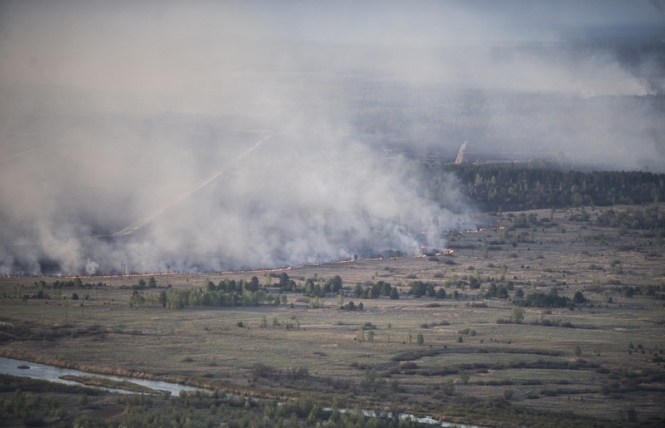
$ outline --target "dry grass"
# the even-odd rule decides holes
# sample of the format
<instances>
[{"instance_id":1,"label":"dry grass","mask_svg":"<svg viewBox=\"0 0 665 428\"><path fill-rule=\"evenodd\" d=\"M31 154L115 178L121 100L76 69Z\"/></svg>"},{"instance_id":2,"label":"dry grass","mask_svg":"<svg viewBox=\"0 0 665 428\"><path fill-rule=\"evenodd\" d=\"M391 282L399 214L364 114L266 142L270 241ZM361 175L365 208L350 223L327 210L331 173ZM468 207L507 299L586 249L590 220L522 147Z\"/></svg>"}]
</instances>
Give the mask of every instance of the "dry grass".
<instances>
[{"instance_id":1,"label":"dry grass","mask_svg":"<svg viewBox=\"0 0 665 428\"><path fill-rule=\"evenodd\" d=\"M70 289L52 301L14 298L17 283L24 294L36 293L39 279L51 284L56 278L0 278L0 319L16 326L2 326L1 354L63 362L98 371L142 374L187 379L212 385L252 389L254 392L311 390L378 397L379 402L416 402L435 413L439 402L473 396L485 401L502 396L506 388L515 391L510 402L527 408L569 410L576 413L614 418L617 408L633 405L641 416L664 417L665 371L657 358L664 347L663 300L638 294L629 299L619 293L620 285L601 285L615 282L634 286L658 285L665 281L661 259L654 255L665 251L637 233L619 237L615 230L569 221L570 211L555 212L553 221L566 229L517 229L511 236L527 231L532 242L482 254L489 242L502 239L502 230L458 235L451 243L458 248L452 256L441 256L439 262L421 256L302 267L286 271L301 286L308 277L330 278L339 273L350 294L355 284L381 280L408 292L409 276L442 284L449 279L461 280L478 268L485 289L488 276L503 284L512 281L515 290L547 292L556 287L560 295L571 297L580 289L589 301L573 310L524 308L524 323L497 324L495 320L511 318L512 304L507 299L480 299L481 289L447 286L448 300L414 299L403 293L399 300L345 298L345 301L364 302L364 311L338 311L336 296L324 298L324 309L308 309L295 293L288 294L289 305L210 309L129 308L128 301L132 291L120 286L138 283L139 277L92 278L109 286L78 293L91 295L81 308L81 301L72 301ZM171 284L175 288L202 287L204 281L257 276L264 282L265 272L194 275L182 273L156 276L159 285ZM287 368L305 367L311 376L307 383L278 379L253 379L252 368L257 362L284 372ZM402 370L395 356L420 351L423 355L413 360L418 369ZM357 332L366 322L375 325L373 342L355 340ZM544 320L570 322L575 328L549 327L532 323ZM362 383L371 368L384 382L368 386ZM300 330L271 326L274 317L283 325L298 318ZM455 395L447 396L439 390L448 381L456 381ZM616 274L610 266L614 260L621 259L624 274ZM462 369L471 375L467 386L458 379ZM330 380L347 382L341 389L332 388ZM632 246L640 251L618 252L620 246ZM416 334L424 334L424 346L416 345ZM268 328L258 328L262 315L268 320ZM549 217L549 210L537 211L538 218ZM506 264L505 281L501 282L501 264ZM476 336L457 332L467 329L476 331ZM578 359L573 352L578 345L583 353ZM637 382L631 373L646 373ZM505 214L497 221L510 225ZM449 298L454 291L459 293L459 300ZM589 270L590 264L605 270Z\"/></svg>"}]
</instances>

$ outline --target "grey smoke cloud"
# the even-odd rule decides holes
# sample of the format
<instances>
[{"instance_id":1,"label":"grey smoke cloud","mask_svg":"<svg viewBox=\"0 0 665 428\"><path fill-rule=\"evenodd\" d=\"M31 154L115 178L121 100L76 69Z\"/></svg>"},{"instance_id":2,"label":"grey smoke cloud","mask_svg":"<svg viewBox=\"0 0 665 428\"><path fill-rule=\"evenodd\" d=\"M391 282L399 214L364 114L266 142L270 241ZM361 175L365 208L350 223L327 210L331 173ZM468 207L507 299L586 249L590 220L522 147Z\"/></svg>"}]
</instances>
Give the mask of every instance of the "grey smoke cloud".
<instances>
[{"instance_id":1,"label":"grey smoke cloud","mask_svg":"<svg viewBox=\"0 0 665 428\"><path fill-rule=\"evenodd\" d=\"M202 2L56 2L4 2L0 7L0 193L0 273L107 273L125 263L130 271L209 270L278 266L342 259L397 250L410 254L420 253L420 245L443 247L442 231L472 226L472 209L458 191L454 176L449 177L438 201L421 194L414 161L385 153L386 146L454 154L465 139L469 141L467 155L530 157L560 152L581 162L597 161L628 169L663 164L662 46L650 40L649 49L621 49L568 37L591 28L650 25L658 35L663 23L649 2L587 2L575 9L572 2L533 6L532 2L362 2ZM240 155L261 141L265 141L238 161Z\"/></svg>"}]
</instances>

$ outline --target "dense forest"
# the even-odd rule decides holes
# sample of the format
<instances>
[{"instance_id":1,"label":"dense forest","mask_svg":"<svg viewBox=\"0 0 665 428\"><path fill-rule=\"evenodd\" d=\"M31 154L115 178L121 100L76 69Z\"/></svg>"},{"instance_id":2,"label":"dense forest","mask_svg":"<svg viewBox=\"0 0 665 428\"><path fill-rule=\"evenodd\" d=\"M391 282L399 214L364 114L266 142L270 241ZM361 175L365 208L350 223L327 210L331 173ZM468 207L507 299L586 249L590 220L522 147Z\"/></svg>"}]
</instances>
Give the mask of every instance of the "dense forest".
<instances>
[{"instance_id":1,"label":"dense forest","mask_svg":"<svg viewBox=\"0 0 665 428\"><path fill-rule=\"evenodd\" d=\"M659 202L665 193L665 174L637 171L593 171L587 172L571 170L565 171L547 166L518 165L513 163L505 164L464 164L456 165L431 162L423 165L424 179L431 197L441 200L447 185L446 174L453 172L461 183L462 192L482 209L489 211L557 208L588 205L609 206L616 204L641 204Z\"/></svg>"}]
</instances>

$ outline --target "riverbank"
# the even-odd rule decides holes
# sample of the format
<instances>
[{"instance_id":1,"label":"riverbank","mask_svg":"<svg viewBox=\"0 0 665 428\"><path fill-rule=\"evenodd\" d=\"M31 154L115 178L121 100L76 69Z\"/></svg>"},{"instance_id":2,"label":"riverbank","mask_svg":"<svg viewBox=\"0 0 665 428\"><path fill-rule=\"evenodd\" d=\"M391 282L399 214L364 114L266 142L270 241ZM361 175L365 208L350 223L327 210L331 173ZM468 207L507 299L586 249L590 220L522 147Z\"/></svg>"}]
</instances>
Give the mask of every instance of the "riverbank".
<instances>
[{"instance_id":1,"label":"riverbank","mask_svg":"<svg viewBox=\"0 0 665 428\"><path fill-rule=\"evenodd\" d=\"M240 388L217 381L206 381L194 379L188 379L180 376L166 375L160 375L139 371L133 371L124 369L84 364L48 357L36 354L28 354L12 351L8 349L0 349L0 358L7 358L19 361L27 366L36 363L63 369L74 370L84 373L83 375L92 374L137 380L163 383L168 384L177 385L186 390L191 390L202 389L210 391L221 390L232 394L267 399L289 399L290 397L283 395L263 393L247 388Z\"/></svg>"},{"instance_id":2,"label":"riverbank","mask_svg":"<svg viewBox=\"0 0 665 428\"><path fill-rule=\"evenodd\" d=\"M58 378L70 381L80 383L87 386L102 387L123 390L136 393L154 394L159 392L159 391L127 381L115 381L110 379L97 376L85 376L63 375Z\"/></svg>"},{"instance_id":3,"label":"riverbank","mask_svg":"<svg viewBox=\"0 0 665 428\"><path fill-rule=\"evenodd\" d=\"M154 395L166 391L171 392L166 397L174 394L179 395L181 390L200 396L201 389L196 389L180 385L142 379L120 380L112 375L105 377L88 375L78 370L58 367L16 359L0 357L0 374L12 376L19 378L28 378L45 381L65 383L69 386L85 385L100 388L108 392L127 392ZM400 420L425 425L433 425L445 427L480 428L475 425L462 424L438 420L429 416L420 417L412 414L404 413L394 414L390 412L364 409L334 408L319 408L318 412L329 417L334 413L349 415L359 413L362 417L387 420ZM218 391L206 391L205 395L220 396L236 402L247 403L250 407L257 405L258 401L254 400L248 400L248 397L225 393L220 395ZM294 403L299 406L300 401L278 402L271 400L262 400L263 403L276 403L280 406L292 407Z\"/></svg>"}]
</instances>

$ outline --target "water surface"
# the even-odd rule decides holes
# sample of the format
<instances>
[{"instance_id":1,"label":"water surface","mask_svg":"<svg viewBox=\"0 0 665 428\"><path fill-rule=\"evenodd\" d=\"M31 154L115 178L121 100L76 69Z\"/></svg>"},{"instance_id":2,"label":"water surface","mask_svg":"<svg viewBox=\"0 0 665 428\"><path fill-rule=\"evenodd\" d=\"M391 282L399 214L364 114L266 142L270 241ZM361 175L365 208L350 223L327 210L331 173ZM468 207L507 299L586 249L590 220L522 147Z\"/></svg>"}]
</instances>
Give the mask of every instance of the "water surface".
<instances>
[{"instance_id":1,"label":"water surface","mask_svg":"<svg viewBox=\"0 0 665 428\"><path fill-rule=\"evenodd\" d=\"M179 384L160 381L135 378L130 378L84 372L79 370L64 368L4 357L0 357L0 373L15 376L19 376L73 385L84 385L78 382L61 379L59 377L65 375L84 376L92 376L110 379L117 381L127 381L153 389L157 392L168 391L175 395L179 394L181 390L188 391L195 391L199 389L194 387ZM86 385L89 387L98 388L114 392L129 393L133 392L118 389L92 386ZM20 369L19 366L23 367L28 366L29 368Z\"/></svg>"}]
</instances>

